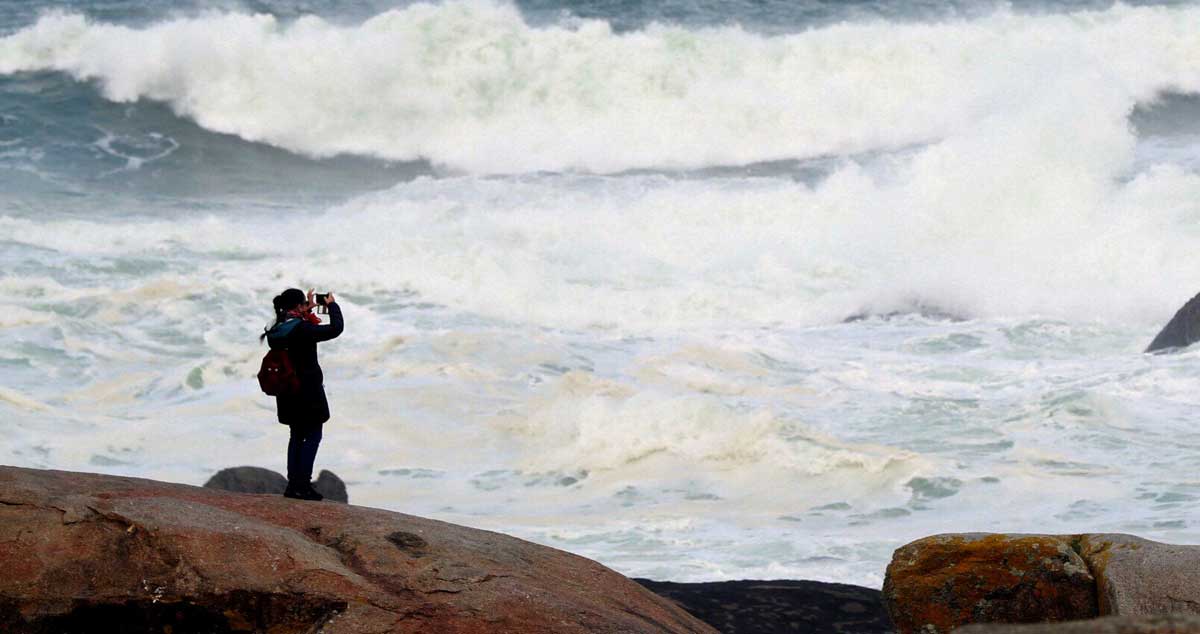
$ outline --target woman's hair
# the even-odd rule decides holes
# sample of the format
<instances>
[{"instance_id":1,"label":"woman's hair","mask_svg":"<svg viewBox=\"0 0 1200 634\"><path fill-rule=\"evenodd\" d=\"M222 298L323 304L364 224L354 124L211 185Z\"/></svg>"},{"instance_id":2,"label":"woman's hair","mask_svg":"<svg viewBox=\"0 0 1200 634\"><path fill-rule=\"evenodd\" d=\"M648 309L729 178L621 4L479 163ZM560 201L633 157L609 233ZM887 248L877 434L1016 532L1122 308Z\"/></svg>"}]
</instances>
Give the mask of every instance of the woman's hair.
<instances>
[{"instance_id":1,"label":"woman's hair","mask_svg":"<svg viewBox=\"0 0 1200 634\"><path fill-rule=\"evenodd\" d=\"M273 305L275 313L275 321L270 327L266 328L264 332L260 337L260 341L264 340L271 329L286 321L287 313L297 306L307 302L307 297L303 291L294 288L290 288L273 298Z\"/></svg>"}]
</instances>

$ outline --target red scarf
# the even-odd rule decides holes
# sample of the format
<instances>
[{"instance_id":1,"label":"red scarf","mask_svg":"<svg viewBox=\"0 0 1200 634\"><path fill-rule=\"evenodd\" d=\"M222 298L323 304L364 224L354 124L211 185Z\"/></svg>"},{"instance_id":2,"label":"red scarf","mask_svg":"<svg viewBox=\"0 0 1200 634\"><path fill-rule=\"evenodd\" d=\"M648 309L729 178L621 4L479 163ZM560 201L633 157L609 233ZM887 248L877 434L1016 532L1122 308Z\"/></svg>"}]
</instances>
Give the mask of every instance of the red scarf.
<instances>
[{"instance_id":1,"label":"red scarf","mask_svg":"<svg viewBox=\"0 0 1200 634\"><path fill-rule=\"evenodd\" d=\"M287 317L298 318L304 320L313 325L321 325L321 321L319 317L310 310L292 310L287 313Z\"/></svg>"}]
</instances>

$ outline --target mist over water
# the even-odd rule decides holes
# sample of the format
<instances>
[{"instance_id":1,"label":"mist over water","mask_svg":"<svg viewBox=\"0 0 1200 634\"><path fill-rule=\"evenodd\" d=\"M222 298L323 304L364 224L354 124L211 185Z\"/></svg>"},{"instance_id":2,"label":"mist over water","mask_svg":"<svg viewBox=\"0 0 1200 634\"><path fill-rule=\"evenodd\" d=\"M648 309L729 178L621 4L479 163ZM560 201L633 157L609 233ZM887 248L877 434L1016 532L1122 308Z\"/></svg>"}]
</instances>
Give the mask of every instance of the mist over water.
<instances>
[{"instance_id":1,"label":"mist over water","mask_svg":"<svg viewBox=\"0 0 1200 634\"><path fill-rule=\"evenodd\" d=\"M347 479L353 501L499 530L588 555L624 573L665 579L804 578L878 585L893 548L916 536L957 530L1122 531L1179 543L1197 539L1196 353L1145 357L1140 350L1196 289L1200 208L1200 4L1070 3L496 3L180 3L168 9L96 0L38 8L0 7L0 427L12 441L0 449L1 463L128 474L199 484L218 468L249 463L282 470L286 432L253 381L270 298L288 285L335 290L346 311L347 334L322 349L333 418L317 463Z\"/></svg>"}]
</instances>

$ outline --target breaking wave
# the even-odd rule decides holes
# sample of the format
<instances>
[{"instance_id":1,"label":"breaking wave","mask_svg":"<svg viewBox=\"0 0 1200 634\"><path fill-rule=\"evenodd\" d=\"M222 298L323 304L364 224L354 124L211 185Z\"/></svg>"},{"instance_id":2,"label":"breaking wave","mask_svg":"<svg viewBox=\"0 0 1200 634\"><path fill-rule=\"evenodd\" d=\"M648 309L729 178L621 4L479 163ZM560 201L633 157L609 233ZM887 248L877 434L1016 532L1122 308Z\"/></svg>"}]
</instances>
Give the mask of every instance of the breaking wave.
<instances>
[{"instance_id":1,"label":"breaking wave","mask_svg":"<svg viewBox=\"0 0 1200 634\"><path fill-rule=\"evenodd\" d=\"M320 158L347 153L397 160L426 159L443 166L478 173L512 173L545 170L619 171L635 168L689 168L852 153L982 135L1036 135L1047 145L1075 150L1073 130L1085 124L1120 141L1131 109L1162 91L1193 92L1200 88L1200 66L1192 27L1200 18L1200 8L1114 6L1108 10L1055 15L1022 15L1002 10L981 18L933 23L847 22L785 35L761 35L735 27L690 28L655 23L637 31L617 32L606 21L571 19L533 27L514 6L485 0L466 0L395 8L350 27L311 15L287 21L265 14L214 12L139 28L94 22L78 14L54 13L0 41L0 74L56 70L94 83L113 101L158 100L206 128Z\"/></svg>"}]
</instances>

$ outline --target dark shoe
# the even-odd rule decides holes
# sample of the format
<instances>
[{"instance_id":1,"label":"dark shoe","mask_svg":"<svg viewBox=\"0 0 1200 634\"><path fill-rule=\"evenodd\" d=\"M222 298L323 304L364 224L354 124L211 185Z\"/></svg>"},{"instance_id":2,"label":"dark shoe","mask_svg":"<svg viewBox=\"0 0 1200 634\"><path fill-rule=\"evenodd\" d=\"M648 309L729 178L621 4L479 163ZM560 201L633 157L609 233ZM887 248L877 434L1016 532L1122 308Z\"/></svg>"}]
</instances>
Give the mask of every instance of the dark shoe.
<instances>
[{"instance_id":1,"label":"dark shoe","mask_svg":"<svg viewBox=\"0 0 1200 634\"><path fill-rule=\"evenodd\" d=\"M286 498L314 501L320 501L324 497L311 488L311 486L298 485L294 486L289 484L286 488L283 494Z\"/></svg>"}]
</instances>

